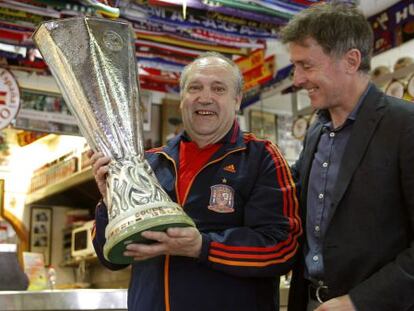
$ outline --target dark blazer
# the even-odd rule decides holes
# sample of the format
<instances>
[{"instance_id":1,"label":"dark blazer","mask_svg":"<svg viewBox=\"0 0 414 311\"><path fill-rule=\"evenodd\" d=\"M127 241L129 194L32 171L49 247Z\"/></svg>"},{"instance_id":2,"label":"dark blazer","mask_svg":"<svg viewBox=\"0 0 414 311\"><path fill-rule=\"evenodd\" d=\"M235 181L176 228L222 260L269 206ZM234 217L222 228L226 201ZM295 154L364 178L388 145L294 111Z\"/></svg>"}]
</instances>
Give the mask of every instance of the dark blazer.
<instances>
[{"instance_id":1,"label":"dark blazer","mask_svg":"<svg viewBox=\"0 0 414 311\"><path fill-rule=\"evenodd\" d=\"M334 199L332 205L332 212L329 216L330 221L323 245L323 256L325 272L325 282L329 288L329 296L333 297L349 294L358 311L414 311L414 104L388 96L372 85L358 113L345 151L334 190ZM300 157L294 167L295 174L299 177L301 186L300 199L303 223L306 229L306 199L310 170L314 154L321 134L322 123L316 122L308 131ZM304 259L303 254L294 269L289 300L289 311L305 311L308 297L306 281L303 277Z\"/></svg>"}]
</instances>

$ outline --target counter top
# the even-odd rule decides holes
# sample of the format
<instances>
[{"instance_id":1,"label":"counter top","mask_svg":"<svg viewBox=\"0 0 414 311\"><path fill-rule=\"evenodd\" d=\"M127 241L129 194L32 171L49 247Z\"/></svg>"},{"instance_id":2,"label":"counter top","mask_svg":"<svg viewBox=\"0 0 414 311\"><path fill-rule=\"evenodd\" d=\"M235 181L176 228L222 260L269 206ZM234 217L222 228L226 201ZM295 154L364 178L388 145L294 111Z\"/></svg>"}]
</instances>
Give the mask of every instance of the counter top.
<instances>
[{"instance_id":1,"label":"counter top","mask_svg":"<svg viewBox=\"0 0 414 311\"><path fill-rule=\"evenodd\" d=\"M0 291L0 310L5 311L43 311L90 310L127 311L127 289L72 289L70 290L55 290L33 291ZM288 289L281 286L280 291L280 299L281 311L286 306Z\"/></svg>"},{"instance_id":2,"label":"counter top","mask_svg":"<svg viewBox=\"0 0 414 311\"><path fill-rule=\"evenodd\" d=\"M75 289L73 290L55 290L33 291L0 291L0 309L3 311L20 311L73 310L127 310L127 289Z\"/></svg>"}]
</instances>

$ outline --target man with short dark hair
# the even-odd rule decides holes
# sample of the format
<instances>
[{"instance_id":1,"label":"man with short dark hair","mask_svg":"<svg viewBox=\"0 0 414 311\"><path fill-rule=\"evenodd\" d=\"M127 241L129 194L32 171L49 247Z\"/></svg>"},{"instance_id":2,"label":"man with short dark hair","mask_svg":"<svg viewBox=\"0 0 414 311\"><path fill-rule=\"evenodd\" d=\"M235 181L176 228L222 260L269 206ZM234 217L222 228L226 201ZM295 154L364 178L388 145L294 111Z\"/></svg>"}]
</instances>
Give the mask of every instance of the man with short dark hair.
<instances>
[{"instance_id":1,"label":"man with short dark hair","mask_svg":"<svg viewBox=\"0 0 414 311\"><path fill-rule=\"evenodd\" d=\"M282 31L281 38L289 47L291 60L294 66L294 86L307 90L313 108L318 110L318 121L310 127L305 138L303 149L294 169L300 181L300 201L305 232L302 255L294 270L290 292L289 311L317 310L366 311L414 311L414 104L387 96L370 82L369 70L373 43L373 34L369 24L362 13L351 5L330 3L312 6L294 17Z\"/></svg>"}]
</instances>

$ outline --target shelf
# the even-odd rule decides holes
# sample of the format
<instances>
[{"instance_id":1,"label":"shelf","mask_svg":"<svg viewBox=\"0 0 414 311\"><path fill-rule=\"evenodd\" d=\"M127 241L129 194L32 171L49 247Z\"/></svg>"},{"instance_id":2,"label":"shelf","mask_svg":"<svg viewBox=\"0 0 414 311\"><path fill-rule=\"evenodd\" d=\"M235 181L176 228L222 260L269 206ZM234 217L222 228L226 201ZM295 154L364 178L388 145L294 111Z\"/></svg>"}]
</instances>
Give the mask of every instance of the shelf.
<instances>
[{"instance_id":1,"label":"shelf","mask_svg":"<svg viewBox=\"0 0 414 311\"><path fill-rule=\"evenodd\" d=\"M26 311L41 310L45 311L68 310L96 310L107 311L111 310L116 311L127 310L127 289L66 289L64 290L57 289L53 290L31 291L4 291L0 292L0 304L3 311Z\"/></svg>"},{"instance_id":2,"label":"shelf","mask_svg":"<svg viewBox=\"0 0 414 311\"><path fill-rule=\"evenodd\" d=\"M27 195L26 200L26 205L46 205L63 206L79 208L81 207L88 208L94 207L100 198L99 192L92 174L91 168L89 168L72 175L55 183L37 190Z\"/></svg>"},{"instance_id":3,"label":"shelf","mask_svg":"<svg viewBox=\"0 0 414 311\"><path fill-rule=\"evenodd\" d=\"M77 267L80 263L80 262L84 261L87 263L97 263L98 261L98 259L96 255L89 255L91 256L87 256L81 259L82 258L74 258L65 261L60 264L61 267Z\"/></svg>"},{"instance_id":4,"label":"shelf","mask_svg":"<svg viewBox=\"0 0 414 311\"><path fill-rule=\"evenodd\" d=\"M269 89L264 91L261 95L261 100L266 99L270 97L272 97L279 94L283 94L285 91L293 86L293 82L291 78L287 78L277 83L276 85Z\"/></svg>"}]
</instances>

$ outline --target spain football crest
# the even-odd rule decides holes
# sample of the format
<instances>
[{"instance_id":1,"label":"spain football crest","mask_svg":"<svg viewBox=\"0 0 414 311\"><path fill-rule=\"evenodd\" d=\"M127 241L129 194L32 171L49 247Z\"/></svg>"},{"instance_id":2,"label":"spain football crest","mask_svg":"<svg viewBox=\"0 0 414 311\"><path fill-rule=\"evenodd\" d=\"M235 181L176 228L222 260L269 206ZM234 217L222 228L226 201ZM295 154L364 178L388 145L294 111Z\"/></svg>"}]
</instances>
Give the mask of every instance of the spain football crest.
<instances>
[{"instance_id":1,"label":"spain football crest","mask_svg":"<svg viewBox=\"0 0 414 311\"><path fill-rule=\"evenodd\" d=\"M234 212L234 189L228 185L222 184L217 184L219 185L214 185L210 187L211 191L210 199L208 209L220 213L230 213Z\"/></svg>"}]
</instances>

